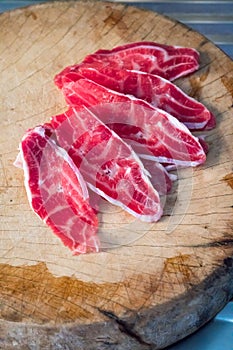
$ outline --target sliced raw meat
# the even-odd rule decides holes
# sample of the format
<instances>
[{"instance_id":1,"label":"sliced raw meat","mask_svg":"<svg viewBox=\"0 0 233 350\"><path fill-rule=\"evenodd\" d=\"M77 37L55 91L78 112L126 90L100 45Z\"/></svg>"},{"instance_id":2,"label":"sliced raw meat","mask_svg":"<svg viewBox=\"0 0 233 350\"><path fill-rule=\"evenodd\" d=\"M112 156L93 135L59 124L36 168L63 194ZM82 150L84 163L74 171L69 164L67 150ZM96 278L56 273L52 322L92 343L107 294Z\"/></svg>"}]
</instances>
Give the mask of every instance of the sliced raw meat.
<instances>
[{"instance_id":1,"label":"sliced raw meat","mask_svg":"<svg viewBox=\"0 0 233 350\"><path fill-rule=\"evenodd\" d=\"M153 186L158 192L160 195L164 195L170 192L172 187L172 181L175 180L174 177L169 174L163 165L155 161L147 159L142 159L142 162L146 170L149 172L150 176L150 180Z\"/></svg>"},{"instance_id":2,"label":"sliced raw meat","mask_svg":"<svg viewBox=\"0 0 233 350\"><path fill-rule=\"evenodd\" d=\"M36 127L26 133L20 145L20 155L25 177L25 185L29 202L33 210L53 231L62 241L68 247L76 254L91 252L97 252L99 249L99 242L96 234L98 223L97 217L89 204L87 187L79 171L70 158L66 151L57 146L53 140L49 138L50 131L42 127ZM18 157L17 165L20 164Z\"/></svg>"},{"instance_id":3,"label":"sliced raw meat","mask_svg":"<svg viewBox=\"0 0 233 350\"><path fill-rule=\"evenodd\" d=\"M59 85L61 87L72 81L76 81L82 78L86 78L94 81L99 84L116 91L127 94L131 94L139 98L143 99L157 107L163 109L171 114L186 125L191 130L201 130L214 128L216 124L214 115L202 104L189 96L176 86L167 80L161 77L143 72L127 70L120 70L116 69L111 66L106 66L96 63L98 64L82 64L75 66L75 68L70 67L66 68L58 79L63 82Z\"/></svg>"},{"instance_id":4,"label":"sliced raw meat","mask_svg":"<svg viewBox=\"0 0 233 350\"><path fill-rule=\"evenodd\" d=\"M82 78L86 78L80 74L79 73L80 64L76 64L78 65L68 66L65 68L59 73L54 77L54 82L56 86L60 89L67 83L69 83L73 81L76 81ZM90 65L87 66L90 67Z\"/></svg>"},{"instance_id":5,"label":"sliced raw meat","mask_svg":"<svg viewBox=\"0 0 233 350\"><path fill-rule=\"evenodd\" d=\"M110 65L119 70L125 69L136 70L158 75L172 81L179 77L183 76L195 71L199 68L199 54L195 49L175 46L164 45L152 42L137 42L116 47L111 50L99 50L94 53L85 57L83 61L85 63L94 64L98 63L105 66ZM67 73L67 69L66 69L55 77L55 84L60 87L62 86L62 76ZM69 70L74 72L76 66L71 66Z\"/></svg>"},{"instance_id":6,"label":"sliced raw meat","mask_svg":"<svg viewBox=\"0 0 233 350\"><path fill-rule=\"evenodd\" d=\"M110 89L126 94L131 94L150 103L154 106L163 109L185 124L190 130L198 130L211 129L216 125L214 116L204 105L187 95L175 85L167 80L161 77L138 71L122 70L117 70L111 67L100 64L82 64L77 68L76 72L67 73L64 77L64 82L76 81L83 77L91 80Z\"/></svg>"},{"instance_id":7,"label":"sliced raw meat","mask_svg":"<svg viewBox=\"0 0 233 350\"><path fill-rule=\"evenodd\" d=\"M67 84L63 87L63 92L69 105L76 106L76 108L82 109L84 105L92 109L96 115L122 138L126 140L141 157L155 160L162 163L170 163L182 166L195 166L204 162L206 158L205 153L197 138L193 136L187 128L175 118L164 111L159 109L144 101L131 96L118 93L86 79L81 79L77 81Z\"/></svg>"},{"instance_id":8,"label":"sliced raw meat","mask_svg":"<svg viewBox=\"0 0 233 350\"><path fill-rule=\"evenodd\" d=\"M86 108L79 112L78 109L70 108L66 113L53 117L51 121L51 126L54 130L58 141L61 146L65 148L76 165L79 169L90 188L110 202L121 207L125 210L144 221L150 222L157 221L162 214L159 196L156 190L154 189L145 173L146 172L140 160L128 145L117 135L98 119L91 111Z\"/></svg>"}]
</instances>

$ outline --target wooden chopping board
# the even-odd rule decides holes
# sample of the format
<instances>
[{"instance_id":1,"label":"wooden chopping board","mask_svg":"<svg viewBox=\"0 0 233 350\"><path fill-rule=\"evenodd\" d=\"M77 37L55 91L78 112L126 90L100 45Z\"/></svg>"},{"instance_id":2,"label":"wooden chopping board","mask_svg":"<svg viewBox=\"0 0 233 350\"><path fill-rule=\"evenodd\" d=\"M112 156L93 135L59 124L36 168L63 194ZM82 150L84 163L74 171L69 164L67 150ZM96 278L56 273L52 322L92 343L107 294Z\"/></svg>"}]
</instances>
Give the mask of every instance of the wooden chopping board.
<instances>
[{"instance_id":1,"label":"wooden chopping board","mask_svg":"<svg viewBox=\"0 0 233 350\"><path fill-rule=\"evenodd\" d=\"M193 332L210 319L229 301L233 294L233 226L232 207L233 171L232 167L233 149L232 124L233 64L228 57L204 37L183 25L156 13L118 4L95 2L57 2L34 6L5 13L0 16L0 58L1 120L0 148L1 158L0 191L1 195L0 298L0 349L9 349L122 349L160 349ZM198 168L179 171L178 180L171 195L167 197L164 216L160 222L152 225L141 223L117 208L102 203L100 216L100 235L106 249L100 253L74 257L30 210L23 184L23 172L11 165L16 158L18 145L26 129L49 120L50 116L65 110L64 99L53 83L53 76L65 66L81 61L85 55L101 48L111 48L117 45L138 40L147 40L174 45L195 47L201 54L201 66L198 72L175 82L185 91L207 105L217 118L217 128L205 134L210 147L206 163Z\"/></svg>"}]
</instances>

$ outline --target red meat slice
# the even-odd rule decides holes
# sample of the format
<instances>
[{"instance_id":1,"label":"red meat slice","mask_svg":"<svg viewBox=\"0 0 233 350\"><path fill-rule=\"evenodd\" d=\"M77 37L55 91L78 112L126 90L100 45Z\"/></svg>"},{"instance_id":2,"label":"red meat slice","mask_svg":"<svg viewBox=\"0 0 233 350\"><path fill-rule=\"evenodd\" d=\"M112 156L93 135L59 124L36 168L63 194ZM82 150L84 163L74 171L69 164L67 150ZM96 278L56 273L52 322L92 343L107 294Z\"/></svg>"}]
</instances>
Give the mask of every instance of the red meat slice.
<instances>
[{"instance_id":1,"label":"red meat slice","mask_svg":"<svg viewBox=\"0 0 233 350\"><path fill-rule=\"evenodd\" d=\"M20 155L25 177L25 185L29 202L33 210L53 231L62 241L68 247L76 254L91 252L97 252L99 249L99 241L96 234L98 223L97 217L89 204L87 187L78 169L65 151L56 145L54 141L49 138L49 131L42 127L36 127L25 134L20 145Z\"/></svg>"},{"instance_id":2,"label":"red meat slice","mask_svg":"<svg viewBox=\"0 0 233 350\"><path fill-rule=\"evenodd\" d=\"M215 117L204 105L186 94L174 84L163 78L158 76L138 71L126 70L119 70L110 65L104 65L98 62L94 64L84 64L68 67L55 77L55 82L60 88L71 81L76 81L82 78L87 78L106 87L119 92L127 94L131 94L148 102L159 108L163 109L171 114L186 125L191 130L206 130L214 128L216 124Z\"/></svg>"},{"instance_id":3,"label":"red meat slice","mask_svg":"<svg viewBox=\"0 0 233 350\"><path fill-rule=\"evenodd\" d=\"M91 80L110 89L126 94L131 94L150 103L154 106L163 109L185 124L190 130L201 130L215 128L215 118L211 112L202 104L186 94L174 84L163 78L155 75L148 74L143 72L126 70L121 70L115 69L110 66L105 66L101 64L81 64L77 66L75 71L67 72L63 77L63 83L72 81L76 81L83 77Z\"/></svg>"},{"instance_id":4,"label":"red meat slice","mask_svg":"<svg viewBox=\"0 0 233 350\"><path fill-rule=\"evenodd\" d=\"M83 62L92 64L96 62L100 62L103 64L108 64L115 65L119 70L124 69L137 70L153 74L156 74L172 81L179 77L183 76L195 71L199 68L199 53L194 49L175 46L163 45L152 42L137 42L135 43L127 44L116 47L111 50L99 50L93 54L86 56Z\"/></svg>"},{"instance_id":5,"label":"red meat slice","mask_svg":"<svg viewBox=\"0 0 233 350\"><path fill-rule=\"evenodd\" d=\"M152 160L146 159L142 159L142 162L146 170L149 172L150 176L150 180L153 186L158 192L160 195L164 195L170 192L172 187L172 181L176 180L176 175L170 175L162 164L159 163Z\"/></svg>"},{"instance_id":6,"label":"red meat slice","mask_svg":"<svg viewBox=\"0 0 233 350\"><path fill-rule=\"evenodd\" d=\"M116 47L111 50L98 50L93 54L86 56L83 62L92 65L97 63L106 66L110 65L119 70L125 69L141 71L148 73L155 74L165 78L171 81L195 71L199 68L199 54L195 49L175 46L164 45L152 42L138 42ZM62 86L62 76L68 72L74 72L77 66L75 65L66 68L55 77L55 83L60 89Z\"/></svg>"},{"instance_id":7,"label":"red meat slice","mask_svg":"<svg viewBox=\"0 0 233 350\"><path fill-rule=\"evenodd\" d=\"M80 111L71 107L66 113L53 117L51 121L51 126L54 130L58 141L61 146L66 149L72 159L81 172L89 187L94 191L110 202L121 207L136 217L144 221L151 222L156 221L161 217L162 213L159 196L157 192L153 187L145 173L145 169L139 159L129 146L118 136L98 119L90 110L86 109Z\"/></svg>"},{"instance_id":8,"label":"red meat slice","mask_svg":"<svg viewBox=\"0 0 233 350\"><path fill-rule=\"evenodd\" d=\"M142 158L152 159L162 163L171 163L180 166L195 166L203 163L206 159L205 153L197 138L193 136L187 128L175 118L164 111L154 107L146 102L128 95L121 94L86 79L81 79L77 81L67 84L63 87L63 92L69 105L75 106L82 110L83 105L91 108L98 117L121 137L125 139Z\"/></svg>"}]
</instances>

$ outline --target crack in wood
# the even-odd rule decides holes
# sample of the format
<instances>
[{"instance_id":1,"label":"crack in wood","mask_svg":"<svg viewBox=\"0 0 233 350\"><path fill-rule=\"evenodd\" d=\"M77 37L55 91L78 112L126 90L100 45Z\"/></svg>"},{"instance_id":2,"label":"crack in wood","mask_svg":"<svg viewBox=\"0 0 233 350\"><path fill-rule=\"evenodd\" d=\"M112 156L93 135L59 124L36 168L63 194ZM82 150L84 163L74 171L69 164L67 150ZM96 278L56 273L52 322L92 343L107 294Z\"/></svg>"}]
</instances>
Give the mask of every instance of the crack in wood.
<instances>
[{"instance_id":1,"label":"crack in wood","mask_svg":"<svg viewBox=\"0 0 233 350\"><path fill-rule=\"evenodd\" d=\"M229 247L229 248L233 246L233 239L225 239L223 240L222 240L210 242L203 244L190 245L188 244L180 244L179 247L190 248L211 248L225 247ZM154 245L150 244L150 247L155 247L159 248L160 247L164 247L161 245ZM141 244L139 245L135 245L138 247L145 247L146 245ZM171 245L167 244L167 247L172 247L175 245Z\"/></svg>"},{"instance_id":2,"label":"crack in wood","mask_svg":"<svg viewBox=\"0 0 233 350\"><path fill-rule=\"evenodd\" d=\"M233 239L226 239L217 241L211 242L209 242L205 244L200 244L187 246L187 247L200 248L205 248L214 247L212 248L219 247L232 247L233 245Z\"/></svg>"},{"instance_id":3,"label":"crack in wood","mask_svg":"<svg viewBox=\"0 0 233 350\"><path fill-rule=\"evenodd\" d=\"M197 48L199 50L201 48L205 45L209 43L208 39L206 38L204 38L200 43Z\"/></svg>"},{"instance_id":4,"label":"crack in wood","mask_svg":"<svg viewBox=\"0 0 233 350\"><path fill-rule=\"evenodd\" d=\"M141 335L134 331L133 330L133 324L130 324L125 321L117 316L113 311L104 310L99 308L96 309L103 315L112 320L116 322L118 326L120 331L124 333L130 337L135 339L139 344L149 346L151 349L152 344L147 342L146 341L142 339Z\"/></svg>"}]
</instances>

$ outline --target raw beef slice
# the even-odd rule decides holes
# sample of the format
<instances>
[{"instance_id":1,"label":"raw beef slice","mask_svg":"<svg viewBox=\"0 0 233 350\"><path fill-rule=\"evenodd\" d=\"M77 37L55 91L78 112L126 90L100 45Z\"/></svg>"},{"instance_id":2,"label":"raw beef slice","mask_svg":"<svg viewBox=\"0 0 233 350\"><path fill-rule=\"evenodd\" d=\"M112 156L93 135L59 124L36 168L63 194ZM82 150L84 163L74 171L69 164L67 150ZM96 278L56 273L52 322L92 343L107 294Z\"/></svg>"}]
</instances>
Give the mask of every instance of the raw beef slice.
<instances>
[{"instance_id":1,"label":"raw beef slice","mask_svg":"<svg viewBox=\"0 0 233 350\"><path fill-rule=\"evenodd\" d=\"M146 174L146 172L141 162L137 156L127 144L117 135L98 119L89 109L85 108L81 111L71 107L66 113L53 117L50 124L55 133L60 146L66 149L75 164L79 169L90 188L113 204L117 205L141 220L149 222L157 221L162 216L162 210L158 193L151 184Z\"/></svg>"},{"instance_id":2,"label":"raw beef slice","mask_svg":"<svg viewBox=\"0 0 233 350\"><path fill-rule=\"evenodd\" d=\"M154 75L138 71L114 69L112 66L107 66L98 63L96 64L81 64L75 68L75 71L66 72L62 79L63 79L63 88L66 83L78 80L82 78L86 78L108 88L121 93L133 95L150 103L154 106L163 109L185 124L190 130L205 130L215 128L215 117L204 105L186 94L174 84L164 78Z\"/></svg>"},{"instance_id":3,"label":"raw beef slice","mask_svg":"<svg viewBox=\"0 0 233 350\"><path fill-rule=\"evenodd\" d=\"M141 71L158 75L172 81L179 77L183 76L195 71L199 68L199 54L195 49L175 46L164 45L152 42L137 42L115 47L111 50L99 50L92 54L85 57L82 62L92 64L99 63L105 66L110 65L119 70L125 69ZM55 79L57 86L61 87L62 83L61 77L66 72L66 68L62 73L57 75ZM74 70L76 66L71 66L72 70Z\"/></svg>"},{"instance_id":4,"label":"raw beef slice","mask_svg":"<svg viewBox=\"0 0 233 350\"><path fill-rule=\"evenodd\" d=\"M27 132L23 138L20 147L20 162L23 167L25 178L25 185L29 202L33 210L53 231L62 241L68 247L76 254L91 252L97 252L99 249L99 241L96 235L98 224L97 217L89 204L87 187L79 171L70 158L66 151L57 146L54 141L49 138L50 131L40 126ZM19 156L16 163L19 165Z\"/></svg>"},{"instance_id":5,"label":"raw beef slice","mask_svg":"<svg viewBox=\"0 0 233 350\"><path fill-rule=\"evenodd\" d=\"M169 163L184 167L191 166L196 166L205 162L206 156L203 148L196 137L194 137L186 127L175 118L164 111L152 106L143 100L137 99L131 96L118 93L86 79L81 79L77 81L67 84L63 87L63 92L69 105L82 109L84 105L92 109L99 119L113 129L120 137L125 139L142 158L151 159L163 163Z\"/></svg>"}]
</instances>

